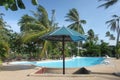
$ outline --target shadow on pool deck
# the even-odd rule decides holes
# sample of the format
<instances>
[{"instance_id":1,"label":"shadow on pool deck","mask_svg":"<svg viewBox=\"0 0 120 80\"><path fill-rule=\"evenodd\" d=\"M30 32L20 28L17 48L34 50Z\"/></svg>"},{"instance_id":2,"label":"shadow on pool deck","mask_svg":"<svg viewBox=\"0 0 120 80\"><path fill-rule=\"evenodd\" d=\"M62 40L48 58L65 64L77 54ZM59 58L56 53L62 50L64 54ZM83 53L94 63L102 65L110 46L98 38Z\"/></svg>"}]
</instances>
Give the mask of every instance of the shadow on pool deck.
<instances>
[{"instance_id":1,"label":"shadow on pool deck","mask_svg":"<svg viewBox=\"0 0 120 80\"><path fill-rule=\"evenodd\" d=\"M33 69L36 67L32 65L3 65L1 68L2 71L13 71L20 70Z\"/></svg>"}]
</instances>

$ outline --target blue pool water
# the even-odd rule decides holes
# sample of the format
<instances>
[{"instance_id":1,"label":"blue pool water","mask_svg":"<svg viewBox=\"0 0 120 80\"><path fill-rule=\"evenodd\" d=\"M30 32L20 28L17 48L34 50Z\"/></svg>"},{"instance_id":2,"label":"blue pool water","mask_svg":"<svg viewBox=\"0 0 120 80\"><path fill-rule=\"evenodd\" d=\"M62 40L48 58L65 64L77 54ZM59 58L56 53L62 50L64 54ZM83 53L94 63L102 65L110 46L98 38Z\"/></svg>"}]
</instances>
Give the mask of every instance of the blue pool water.
<instances>
[{"instance_id":1,"label":"blue pool water","mask_svg":"<svg viewBox=\"0 0 120 80\"><path fill-rule=\"evenodd\" d=\"M68 68L78 68L82 67L93 66L98 64L102 64L100 63L106 58L98 57L76 57L65 61L65 67ZM62 68L63 66L63 61L61 60L58 60L54 61L42 61L30 62L26 61L22 62L14 62L10 64L22 64L26 65L31 64L37 66L47 67L52 68Z\"/></svg>"}]
</instances>

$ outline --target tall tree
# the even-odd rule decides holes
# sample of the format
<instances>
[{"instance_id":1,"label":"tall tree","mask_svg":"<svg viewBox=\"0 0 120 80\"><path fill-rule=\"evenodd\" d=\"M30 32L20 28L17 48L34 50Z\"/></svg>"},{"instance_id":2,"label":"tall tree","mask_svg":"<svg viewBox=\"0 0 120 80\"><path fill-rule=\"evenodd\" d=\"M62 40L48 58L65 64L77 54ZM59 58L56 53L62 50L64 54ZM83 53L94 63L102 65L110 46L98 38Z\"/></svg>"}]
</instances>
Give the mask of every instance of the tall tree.
<instances>
[{"instance_id":1,"label":"tall tree","mask_svg":"<svg viewBox=\"0 0 120 80\"><path fill-rule=\"evenodd\" d=\"M91 42L97 43L98 39L98 34L97 36L91 28L90 31L89 29L87 33L88 35L88 41Z\"/></svg>"},{"instance_id":2,"label":"tall tree","mask_svg":"<svg viewBox=\"0 0 120 80\"><path fill-rule=\"evenodd\" d=\"M115 40L115 39L114 35L109 32L108 30L106 33L106 37L109 37L109 40Z\"/></svg>"},{"instance_id":3,"label":"tall tree","mask_svg":"<svg viewBox=\"0 0 120 80\"><path fill-rule=\"evenodd\" d=\"M30 41L31 42L33 40L37 39L42 35L48 31L49 31L49 26L50 28L49 23L49 21L47 12L46 12L45 8L39 5L37 8L37 10L38 11L34 12L33 11L34 17L32 17L28 15L24 15L20 20L18 23L20 26L21 32L22 30L25 34L24 35L24 41L27 42L25 41Z\"/></svg>"},{"instance_id":4,"label":"tall tree","mask_svg":"<svg viewBox=\"0 0 120 80\"><path fill-rule=\"evenodd\" d=\"M95 35L92 29L91 29L87 32L88 34L88 40L93 41L95 36Z\"/></svg>"},{"instance_id":5,"label":"tall tree","mask_svg":"<svg viewBox=\"0 0 120 80\"><path fill-rule=\"evenodd\" d=\"M97 0L100 1L105 1L105 3L104 3L97 7L103 7L108 8L113 5L117 3L119 0Z\"/></svg>"},{"instance_id":6,"label":"tall tree","mask_svg":"<svg viewBox=\"0 0 120 80\"><path fill-rule=\"evenodd\" d=\"M36 20L32 17L26 14L27 15L22 16L22 17L19 22L18 24L21 26L20 29L21 32L25 32L30 31L32 27L31 28L32 23L36 22L34 21Z\"/></svg>"},{"instance_id":7,"label":"tall tree","mask_svg":"<svg viewBox=\"0 0 120 80\"><path fill-rule=\"evenodd\" d=\"M115 30L117 34L116 45L117 46L118 46L120 34L120 29L119 25L120 17L116 15L113 15L112 18L114 18L108 21L106 21L106 25L107 23L109 28L110 26L110 30L114 31L115 33Z\"/></svg>"},{"instance_id":8,"label":"tall tree","mask_svg":"<svg viewBox=\"0 0 120 80\"><path fill-rule=\"evenodd\" d=\"M110 32L108 30L106 33L106 37L109 37L110 36Z\"/></svg>"},{"instance_id":9,"label":"tall tree","mask_svg":"<svg viewBox=\"0 0 120 80\"><path fill-rule=\"evenodd\" d=\"M23 30L21 31L24 31L23 36L23 41L24 43L28 43L31 44L29 43L35 44L33 43L38 44L40 42L44 43L40 45L42 45L42 48L41 55L45 55L47 53L47 49L48 45L47 47L48 41L40 41L40 36L42 36L51 30L50 19L49 21L48 14L45 8L40 5L37 7L37 11L32 11L34 16L35 17L26 16L28 17L24 16L22 17L19 23L21 26L20 26Z\"/></svg>"},{"instance_id":10,"label":"tall tree","mask_svg":"<svg viewBox=\"0 0 120 80\"><path fill-rule=\"evenodd\" d=\"M86 24L86 21L85 20L81 20L79 16L79 14L77 10L78 9L72 8L72 10L71 8L67 14L68 15L64 17L66 17L66 20L64 21L68 21L72 23L71 24L67 26L70 28L79 32L79 33L84 34L84 30L82 26L82 24ZM79 50L80 42L78 42L78 53L79 55ZM82 46L82 41L81 44Z\"/></svg>"}]
</instances>

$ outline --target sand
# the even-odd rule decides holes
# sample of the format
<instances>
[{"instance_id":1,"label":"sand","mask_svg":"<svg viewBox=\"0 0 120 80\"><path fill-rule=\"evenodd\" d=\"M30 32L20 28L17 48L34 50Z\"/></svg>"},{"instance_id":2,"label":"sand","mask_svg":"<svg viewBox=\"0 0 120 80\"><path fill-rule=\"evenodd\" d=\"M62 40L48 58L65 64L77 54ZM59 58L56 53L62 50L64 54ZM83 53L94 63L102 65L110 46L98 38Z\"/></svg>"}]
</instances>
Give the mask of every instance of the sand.
<instances>
[{"instance_id":1,"label":"sand","mask_svg":"<svg viewBox=\"0 0 120 80\"><path fill-rule=\"evenodd\" d=\"M36 66L26 65L15 65L5 64L7 63L3 64L2 70L0 72L0 80L120 80L120 76L113 75L113 73L120 73L120 59L116 60L118 59L111 58L109 59L110 63L109 64L105 63L107 64L102 64L90 67L87 67L85 68L91 71L91 74L64 74L66 75L60 74L50 74L30 75L32 73L38 70L38 68L34 67ZM29 75L31 76L28 76Z\"/></svg>"}]
</instances>

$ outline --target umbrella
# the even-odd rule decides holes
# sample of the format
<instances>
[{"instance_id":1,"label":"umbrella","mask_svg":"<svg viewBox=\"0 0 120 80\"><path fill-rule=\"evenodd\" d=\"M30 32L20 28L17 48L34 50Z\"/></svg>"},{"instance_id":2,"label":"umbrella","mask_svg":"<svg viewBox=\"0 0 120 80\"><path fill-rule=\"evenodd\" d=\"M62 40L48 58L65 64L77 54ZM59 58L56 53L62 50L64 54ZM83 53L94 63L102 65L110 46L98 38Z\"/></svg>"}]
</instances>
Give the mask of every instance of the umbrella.
<instances>
[{"instance_id":1,"label":"umbrella","mask_svg":"<svg viewBox=\"0 0 120 80\"><path fill-rule=\"evenodd\" d=\"M65 74L65 60L64 47L65 41L81 41L86 40L86 36L83 35L71 29L64 27L60 27L62 28L59 28L43 36L42 39L53 41L61 41L62 43L62 48L63 62L63 74Z\"/></svg>"}]
</instances>

